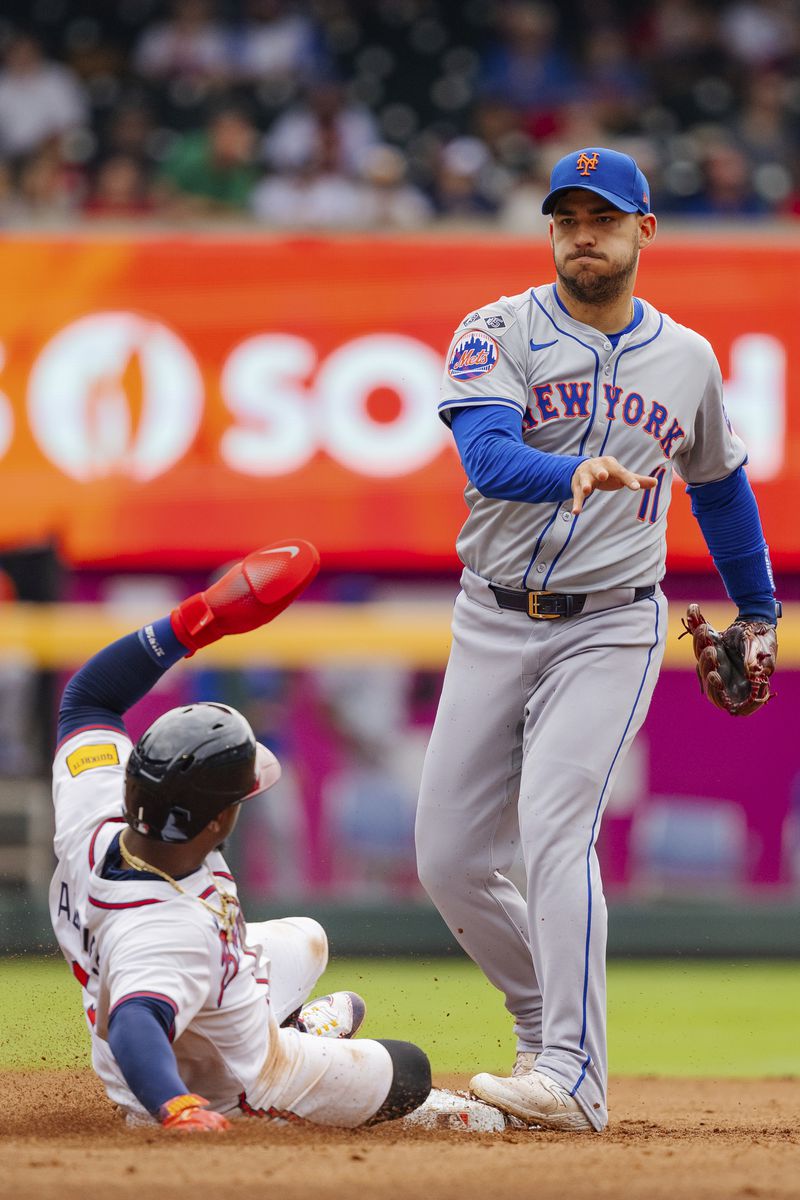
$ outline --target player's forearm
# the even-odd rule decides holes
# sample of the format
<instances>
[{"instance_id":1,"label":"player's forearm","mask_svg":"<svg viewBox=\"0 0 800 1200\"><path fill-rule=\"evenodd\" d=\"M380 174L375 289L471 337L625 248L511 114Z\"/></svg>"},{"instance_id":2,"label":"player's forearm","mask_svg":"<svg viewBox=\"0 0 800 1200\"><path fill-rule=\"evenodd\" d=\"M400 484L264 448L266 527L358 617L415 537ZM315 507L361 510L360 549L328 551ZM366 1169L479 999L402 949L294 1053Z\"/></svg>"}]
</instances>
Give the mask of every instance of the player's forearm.
<instances>
[{"instance_id":1,"label":"player's forearm","mask_svg":"<svg viewBox=\"0 0 800 1200\"><path fill-rule=\"evenodd\" d=\"M140 998L134 998L121 1004L113 1011L109 1024L108 1043L131 1091L147 1111L157 1116L161 1107L173 1098L189 1092L178 1071L177 1063L169 1038L174 1013L164 1002Z\"/></svg>"},{"instance_id":2,"label":"player's forearm","mask_svg":"<svg viewBox=\"0 0 800 1200\"><path fill-rule=\"evenodd\" d=\"M64 690L59 712L58 741L86 726L99 725L124 730L123 714L149 691L169 667L186 655L187 649L174 634L169 617L165 617L109 645L92 657L71 679Z\"/></svg>"},{"instance_id":3,"label":"player's forearm","mask_svg":"<svg viewBox=\"0 0 800 1200\"><path fill-rule=\"evenodd\" d=\"M530 503L561 502L572 498L571 479L578 465L585 460L585 456L559 455L542 452L524 444L519 415L511 409L495 405L475 408L461 408L453 414L452 428L463 466L470 480L482 495L495 499L512 500Z\"/></svg>"},{"instance_id":4,"label":"player's forearm","mask_svg":"<svg viewBox=\"0 0 800 1200\"><path fill-rule=\"evenodd\" d=\"M688 487L693 513L698 521L705 540L729 596L738 607L739 618L775 622L774 582L756 500L744 469L740 468L725 479L712 483Z\"/></svg>"},{"instance_id":5,"label":"player's forearm","mask_svg":"<svg viewBox=\"0 0 800 1200\"><path fill-rule=\"evenodd\" d=\"M105 648L86 663L69 682L63 695L59 716L59 741L88 725L124 729L122 715L154 686L166 670L180 659L226 636L254 630L274 619L303 591L319 570L319 554L312 544L299 539L288 545L271 545L251 553L205 590L184 599L170 614Z\"/></svg>"}]
</instances>

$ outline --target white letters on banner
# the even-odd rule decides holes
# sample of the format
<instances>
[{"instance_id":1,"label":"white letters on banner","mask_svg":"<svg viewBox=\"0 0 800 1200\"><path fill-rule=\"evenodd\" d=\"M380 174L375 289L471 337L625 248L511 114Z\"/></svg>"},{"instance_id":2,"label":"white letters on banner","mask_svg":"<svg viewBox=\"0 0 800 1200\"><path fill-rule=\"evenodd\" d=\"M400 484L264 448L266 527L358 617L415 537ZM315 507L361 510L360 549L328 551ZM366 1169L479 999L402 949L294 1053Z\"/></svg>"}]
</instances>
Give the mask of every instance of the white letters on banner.
<instances>
[{"instance_id":1,"label":"white letters on banner","mask_svg":"<svg viewBox=\"0 0 800 1200\"><path fill-rule=\"evenodd\" d=\"M281 475L299 469L310 459L316 449L313 415L306 388L317 361L314 347L304 339L288 335L260 335L248 339L235 348L224 365L221 378L221 389L225 405L240 422L222 435L221 456L231 469L245 474L260 475Z\"/></svg>"},{"instance_id":2,"label":"white letters on banner","mask_svg":"<svg viewBox=\"0 0 800 1200\"><path fill-rule=\"evenodd\" d=\"M313 342L295 335L266 333L249 338L234 347L220 370L221 397L234 422L221 437L219 451L223 462L233 471L261 478L291 474L321 451L353 473L374 477L397 477L412 473L433 461L452 440L435 415L442 356L420 340L397 333L373 333L344 342L320 362ZM157 321L127 312L103 312L86 316L62 329L45 345L32 367L28 389L28 416L33 436L45 456L67 475L82 482L118 473L145 482L173 467L187 452L201 426L205 399L203 379L193 353L175 333ZM786 351L780 340L768 334L746 334L734 340L730 351L731 377L725 384L725 402L733 425L748 446L751 479L773 479L783 467L786 417ZM394 393L399 407L389 420L378 420L370 413L369 396L380 389ZM0 457L5 451L13 433L13 416L6 398L0 392Z\"/></svg>"},{"instance_id":3,"label":"white letters on banner","mask_svg":"<svg viewBox=\"0 0 800 1200\"><path fill-rule=\"evenodd\" d=\"M318 429L322 448L345 467L356 473L372 476L400 476L416 471L438 456L450 436L436 415L441 364L439 355L427 345L413 338L396 334L372 334L355 339L341 346L324 361L317 376ZM400 402L400 412L394 420L382 422L371 419L367 407L368 395L380 387L395 392Z\"/></svg>"},{"instance_id":4,"label":"white letters on banner","mask_svg":"<svg viewBox=\"0 0 800 1200\"><path fill-rule=\"evenodd\" d=\"M13 412L10 402L5 394L0 391L0 460L4 456L11 442L14 430L14 423ZM0 371L5 363L5 348L0 344Z\"/></svg>"},{"instance_id":5,"label":"white letters on banner","mask_svg":"<svg viewBox=\"0 0 800 1200\"><path fill-rule=\"evenodd\" d=\"M234 350L222 370L221 388L225 405L243 422L225 433L221 446L222 457L232 469L259 476L281 475L296 470L321 449L350 471L371 476L400 476L420 468L439 454L447 434L435 417L439 370L438 355L423 343L402 335L374 334L348 341L325 359L312 386L308 382L316 364L316 353L311 342L288 335L263 335L249 339ZM399 415L389 422L375 421L367 411L367 398L377 387L394 390L400 403Z\"/></svg>"},{"instance_id":6,"label":"white letters on banner","mask_svg":"<svg viewBox=\"0 0 800 1200\"><path fill-rule=\"evenodd\" d=\"M752 480L769 480L778 475L784 463L786 415L786 351L781 341L771 335L749 334L738 337L732 344L730 356L731 376L724 384L725 405L734 428L746 445L749 459L748 472Z\"/></svg>"}]
</instances>

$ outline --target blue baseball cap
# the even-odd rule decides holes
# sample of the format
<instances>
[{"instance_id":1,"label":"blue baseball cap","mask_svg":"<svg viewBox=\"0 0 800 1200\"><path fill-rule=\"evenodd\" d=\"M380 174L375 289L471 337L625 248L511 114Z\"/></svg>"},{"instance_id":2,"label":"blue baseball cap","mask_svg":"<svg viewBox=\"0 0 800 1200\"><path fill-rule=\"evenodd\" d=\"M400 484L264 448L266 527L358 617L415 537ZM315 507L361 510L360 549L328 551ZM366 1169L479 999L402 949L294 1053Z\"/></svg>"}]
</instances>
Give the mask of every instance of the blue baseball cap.
<instances>
[{"instance_id":1,"label":"blue baseball cap","mask_svg":"<svg viewBox=\"0 0 800 1200\"><path fill-rule=\"evenodd\" d=\"M590 147L569 154L557 162L551 174L550 190L542 205L542 213L551 214L559 195L573 189L586 190L600 195L615 207L626 213L640 212L644 214L649 212L649 188L646 178L633 158L617 151L601 147Z\"/></svg>"}]
</instances>

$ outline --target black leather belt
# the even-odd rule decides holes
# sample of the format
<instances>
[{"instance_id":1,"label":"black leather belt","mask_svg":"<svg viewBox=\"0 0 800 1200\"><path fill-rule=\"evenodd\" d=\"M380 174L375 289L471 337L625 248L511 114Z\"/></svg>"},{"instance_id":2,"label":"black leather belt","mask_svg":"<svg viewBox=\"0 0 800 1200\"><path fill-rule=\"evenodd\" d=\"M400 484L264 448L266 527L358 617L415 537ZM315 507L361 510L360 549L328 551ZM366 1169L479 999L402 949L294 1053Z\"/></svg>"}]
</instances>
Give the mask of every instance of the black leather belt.
<instances>
[{"instance_id":1,"label":"black leather belt","mask_svg":"<svg viewBox=\"0 0 800 1200\"><path fill-rule=\"evenodd\" d=\"M532 619L548 620L579 615L583 609L589 594L569 594L541 591L519 590L488 584L500 608L523 612ZM655 585L635 588L632 602L637 602L654 596L656 590Z\"/></svg>"}]
</instances>

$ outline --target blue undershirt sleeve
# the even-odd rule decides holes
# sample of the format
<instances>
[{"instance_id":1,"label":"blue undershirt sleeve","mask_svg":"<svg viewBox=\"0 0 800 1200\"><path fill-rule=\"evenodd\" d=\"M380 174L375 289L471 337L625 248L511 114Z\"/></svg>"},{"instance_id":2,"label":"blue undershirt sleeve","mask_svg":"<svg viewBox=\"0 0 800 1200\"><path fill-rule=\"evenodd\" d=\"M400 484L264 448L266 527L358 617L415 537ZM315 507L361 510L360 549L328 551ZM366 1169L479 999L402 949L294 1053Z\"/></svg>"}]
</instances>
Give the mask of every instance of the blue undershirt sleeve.
<instances>
[{"instance_id":1,"label":"blue undershirt sleeve","mask_svg":"<svg viewBox=\"0 0 800 1200\"><path fill-rule=\"evenodd\" d=\"M572 497L571 480L576 468L587 456L560 455L543 452L524 444L520 414L509 407L491 404L483 406L462 407L453 411L451 425L461 460L468 477L480 493L488 498L519 501L531 503L562 502Z\"/></svg>"},{"instance_id":2,"label":"blue undershirt sleeve","mask_svg":"<svg viewBox=\"0 0 800 1200\"><path fill-rule=\"evenodd\" d=\"M126 731L122 715L149 691L168 669L188 652L172 630L170 618L165 617L126 636L106 647L86 662L67 684L61 700L58 725L58 742L83 727L99 726Z\"/></svg>"},{"instance_id":3,"label":"blue undershirt sleeve","mask_svg":"<svg viewBox=\"0 0 800 1200\"><path fill-rule=\"evenodd\" d=\"M109 1022L108 1043L130 1089L142 1105L153 1115L157 1115L161 1105L177 1096L186 1094L189 1090L179 1075L175 1056L170 1042L174 1020L173 1010L166 1002L152 998L133 997L124 1001L112 1012Z\"/></svg>"},{"instance_id":4,"label":"blue undershirt sleeve","mask_svg":"<svg viewBox=\"0 0 800 1200\"><path fill-rule=\"evenodd\" d=\"M709 550L729 596L738 607L738 618L776 623L776 611L773 580L768 548L765 542L756 500L743 466L724 479L706 484L688 486L687 491L691 499L692 511L698 522Z\"/></svg>"}]
</instances>

